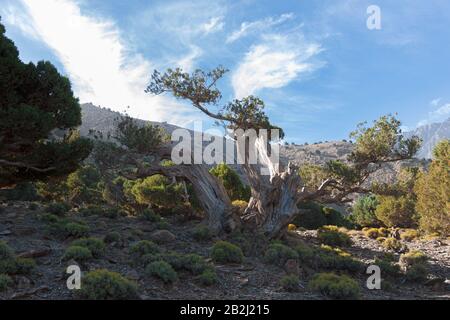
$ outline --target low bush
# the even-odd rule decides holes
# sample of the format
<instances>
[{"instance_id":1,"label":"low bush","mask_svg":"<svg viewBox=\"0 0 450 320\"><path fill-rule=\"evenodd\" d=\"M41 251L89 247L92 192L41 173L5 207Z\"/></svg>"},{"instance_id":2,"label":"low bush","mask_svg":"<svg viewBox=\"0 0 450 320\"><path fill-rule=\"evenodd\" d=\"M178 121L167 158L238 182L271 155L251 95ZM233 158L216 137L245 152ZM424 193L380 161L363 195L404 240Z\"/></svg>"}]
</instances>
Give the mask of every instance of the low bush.
<instances>
[{"instance_id":1,"label":"low bush","mask_svg":"<svg viewBox=\"0 0 450 320\"><path fill-rule=\"evenodd\" d=\"M33 259L29 258L17 258L15 259L16 267L16 273L19 274L29 274L34 270L36 266L36 262Z\"/></svg>"},{"instance_id":2,"label":"low bush","mask_svg":"<svg viewBox=\"0 0 450 320\"><path fill-rule=\"evenodd\" d=\"M412 229L408 229L406 230L400 234L400 238L405 241L410 242L419 238L420 234L418 230Z\"/></svg>"},{"instance_id":3,"label":"low bush","mask_svg":"<svg viewBox=\"0 0 450 320\"><path fill-rule=\"evenodd\" d=\"M350 218L352 220L357 224L364 227L378 227L381 223L376 216L375 211L379 203L375 195L368 195L358 198L352 209L353 209Z\"/></svg>"},{"instance_id":4,"label":"low bush","mask_svg":"<svg viewBox=\"0 0 450 320\"><path fill-rule=\"evenodd\" d=\"M0 292L2 292L4 291L13 284L13 281L11 277L5 274L0 274Z\"/></svg>"},{"instance_id":5,"label":"low bush","mask_svg":"<svg viewBox=\"0 0 450 320\"><path fill-rule=\"evenodd\" d=\"M86 225L75 222L70 222L65 225L65 228L64 228L67 234L67 236L71 236L77 238L84 237L88 235L90 228Z\"/></svg>"},{"instance_id":6,"label":"low bush","mask_svg":"<svg viewBox=\"0 0 450 320\"><path fill-rule=\"evenodd\" d=\"M122 239L122 237L120 233L118 232L110 232L105 236L103 241L106 243L116 243L121 241Z\"/></svg>"},{"instance_id":7,"label":"low bush","mask_svg":"<svg viewBox=\"0 0 450 320\"><path fill-rule=\"evenodd\" d=\"M243 214L248 205L248 203L246 201L242 200L234 200L232 203L232 205L235 211L241 215Z\"/></svg>"},{"instance_id":8,"label":"low bush","mask_svg":"<svg viewBox=\"0 0 450 320\"><path fill-rule=\"evenodd\" d=\"M407 280L414 282L421 282L427 280L429 266L428 263L429 258L425 254L420 251L411 251L411 252L400 255L400 265L404 268Z\"/></svg>"},{"instance_id":9,"label":"low bush","mask_svg":"<svg viewBox=\"0 0 450 320\"><path fill-rule=\"evenodd\" d=\"M212 237L212 233L210 229L205 225L199 225L194 229L193 234L194 239L195 239L198 241L206 241L211 239Z\"/></svg>"},{"instance_id":10,"label":"low bush","mask_svg":"<svg viewBox=\"0 0 450 320\"><path fill-rule=\"evenodd\" d=\"M305 202L300 205L300 212L295 218L292 222L294 224L298 227L314 230L326 225L336 225L340 227L345 227L349 228L353 227L354 223L347 219L338 211L332 208L323 206L317 203L313 202Z\"/></svg>"},{"instance_id":11,"label":"low bush","mask_svg":"<svg viewBox=\"0 0 450 320\"><path fill-rule=\"evenodd\" d=\"M195 275L197 275L203 273L209 266L207 262L206 262L204 258L196 254L187 254L182 257L182 268L190 272Z\"/></svg>"},{"instance_id":12,"label":"low bush","mask_svg":"<svg viewBox=\"0 0 450 320\"><path fill-rule=\"evenodd\" d=\"M0 274L28 274L32 272L36 265L34 260L30 258L16 258L13 250L4 242L0 240Z\"/></svg>"},{"instance_id":13,"label":"low bush","mask_svg":"<svg viewBox=\"0 0 450 320\"><path fill-rule=\"evenodd\" d=\"M105 269L102 269L89 272L82 278L82 285L79 294L81 298L92 300L125 300L136 299L138 298L137 285L133 282L125 278L121 275L115 272L112 272Z\"/></svg>"},{"instance_id":14,"label":"low bush","mask_svg":"<svg viewBox=\"0 0 450 320\"><path fill-rule=\"evenodd\" d=\"M399 252L403 250L404 250L404 245L398 240L394 238L390 237L384 240L382 244L385 249L390 250L395 252Z\"/></svg>"},{"instance_id":15,"label":"low bush","mask_svg":"<svg viewBox=\"0 0 450 320\"><path fill-rule=\"evenodd\" d=\"M153 211L153 210L149 208L145 208L141 213L142 218L145 220L156 223L161 221L161 216Z\"/></svg>"},{"instance_id":16,"label":"low bush","mask_svg":"<svg viewBox=\"0 0 450 320\"><path fill-rule=\"evenodd\" d=\"M352 243L351 239L347 234L343 232L336 226L324 226L318 230L317 236L321 243L333 246L350 246Z\"/></svg>"},{"instance_id":17,"label":"low bush","mask_svg":"<svg viewBox=\"0 0 450 320\"><path fill-rule=\"evenodd\" d=\"M298 291L299 287L299 280L298 276L294 275L286 275L281 278L280 283L281 287L286 291L290 292L294 292Z\"/></svg>"},{"instance_id":18,"label":"low bush","mask_svg":"<svg viewBox=\"0 0 450 320\"><path fill-rule=\"evenodd\" d=\"M172 267L171 265L164 261L157 261L150 263L145 269L146 274L160 278L163 282L168 283L172 283L176 281L178 277L176 272Z\"/></svg>"},{"instance_id":19,"label":"low bush","mask_svg":"<svg viewBox=\"0 0 450 320\"><path fill-rule=\"evenodd\" d=\"M299 257L299 262L304 265L308 266L313 269L340 270L351 272L359 272L363 270L365 265L360 261L355 259L348 253L338 248L333 248L327 245L317 248L309 246L305 244L298 244L295 249Z\"/></svg>"},{"instance_id":20,"label":"low bush","mask_svg":"<svg viewBox=\"0 0 450 320\"><path fill-rule=\"evenodd\" d=\"M210 286L214 285L217 281L217 275L214 269L212 268L208 268L200 274L198 278L198 279L200 282L202 284L206 286Z\"/></svg>"},{"instance_id":21,"label":"low bush","mask_svg":"<svg viewBox=\"0 0 450 320\"><path fill-rule=\"evenodd\" d=\"M93 258L93 256L91 252L88 248L79 246L71 246L67 248L63 257L63 260L70 260L72 259L80 263L83 263Z\"/></svg>"},{"instance_id":22,"label":"low bush","mask_svg":"<svg viewBox=\"0 0 450 320\"><path fill-rule=\"evenodd\" d=\"M287 246L280 243L271 243L265 254L265 261L268 263L280 266L280 267L284 266L287 260L293 259L297 260L298 258L298 253L293 249Z\"/></svg>"},{"instance_id":23,"label":"low bush","mask_svg":"<svg viewBox=\"0 0 450 320\"><path fill-rule=\"evenodd\" d=\"M92 238L83 238L76 240L72 242L71 246L75 246L84 247L88 249L89 249L93 256L97 258L103 255L106 247L104 242L100 239L91 237Z\"/></svg>"},{"instance_id":24,"label":"low bush","mask_svg":"<svg viewBox=\"0 0 450 320\"><path fill-rule=\"evenodd\" d=\"M155 254L160 252L158 245L151 241L145 240L141 240L136 243L130 247L130 252L134 255L140 257L147 254Z\"/></svg>"},{"instance_id":25,"label":"low bush","mask_svg":"<svg viewBox=\"0 0 450 320\"><path fill-rule=\"evenodd\" d=\"M376 265L380 268L382 277L384 278L384 277L396 280L400 274L400 268L398 265L387 259L375 259L374 264L375 265Z\"/></svg>"},{"instance_id":26,"label":"low bush","mask_svg":"<svg viewBox=\"0 0 450 320\"><path fill-rule=\"evenodd\" d=\"M357 299L360 295L360 288L357 282L351 278L347 276L343 275L340 276L333 273L319 273L314 276L310 281L308 285L309 289L313 291L318 292L324 295L334 299Z\"/></svg>"},{"instance_id":27,"label":"low bush","mask_svg":"<svg viewBox=\"0 0 450 320\"><path fill-rule=\"evenodd\" d=\"M72 207L68 204L64 202L56 202L49 204L46 209L46 212L53 214L57 216L61 216L65 215L70 209Z\"/></svg>"},{"instance_id":28,"label":"low bush","mask_svg":"<svg viewBox=\"0 0 450 320\"><path fill-rule=\"evenodd\" d=\"M214 244L211 253L211 257L215 263L242 263L244 257L241 249L237 246L231 243L224 241L219 241Z\"/></svg>"}]
</instances>

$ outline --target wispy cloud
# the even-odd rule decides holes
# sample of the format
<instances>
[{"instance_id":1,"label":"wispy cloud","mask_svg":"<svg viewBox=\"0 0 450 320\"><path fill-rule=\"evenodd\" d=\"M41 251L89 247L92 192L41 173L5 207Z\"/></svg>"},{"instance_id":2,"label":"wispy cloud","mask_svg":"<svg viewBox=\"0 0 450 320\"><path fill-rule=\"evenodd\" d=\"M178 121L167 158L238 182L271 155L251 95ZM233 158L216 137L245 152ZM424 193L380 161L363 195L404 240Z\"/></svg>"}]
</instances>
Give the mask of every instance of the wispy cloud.
<instances>
[{"instance_id":1,"label":"wispy cloud","mask_svg":"<svg viewBox=\"0 0 450 320\"><path fill-rule=\"evenodd\" d=\"M294 13L286 13L276 17L269 17L264 19L258 20L251 22L243 22L239 29L231 33L227 38L226 42L231 43L251 33L258 32L256 31L266 30L272 27L283 23L294 18Z\"/></svg>"},{"instance_id":2,"label":"wispy cloud","mask_svg":"<svg viewBox=\"0 0 450 320\"><path fill-rule=\"evenodd\" d=\"M435 98L437 99L432 99L434 100L430 101L430 105L436 107L438 106L442 99L440 98Z\"/></svg>"},{"instance_id":3,"label":"wispy cloud","mask_svg":"<svg viewBox=\"0 0 450 320\"><path fill-rule=\"evenodd\" d=\"M421 120L418 124L418 126L420 126L428 124L435 122L440 122L445 120L449 118L450 116L450 103L440 105L436 110L434 110L428 113L427 119L425 119ZM439 98L439 100L436 104L436 107L437 106L440 100Z\"/></svg>"},{"instance_id":4,"label":"wispy cloud","mask_svg":"<svg viewBox=\"0 0 450 320\"><path fill-rule=\"evenodd\" d=\"M322 66L322 63L314 59L322 50L320 44L307 42L301 34L289 35L267 35L263 37L263 42L254 46L246 53L244 58L232 76L232 83L236 97L239 98L253 94L264 88L280 88L285 86L292 81L297 79L302 74L306 74L311 72Z\"/></svg>"},{"instance_id":5,"label":"wispy cloud","mask_svg":"<svg viewBox=\"0 0 450 320\"><path fill-rule=\"evenodd\" d=\"M201 27L205 34L209 34L218 31L223 30L225 24L222 17L218 16L220 17L212 17L208 22L203 24Z\"/></svg>"},{"instance_id":6,"label":"wispy cloud","mask_svg":"<svg viewBox=\"0 0 450 320\"><path fill-rule=\"evenodd\" d=\"M130 114L145 119L157 121L168 121L182 125L186 123L186 108L178 102L167 97L156 97L143 93L150 75L155 66L152 62L139 55L128 51L117 27L113 21L85 15L80 10L76 1L68 0L20 0L30 19L8 20L18 27L38 37L52 49L64 67L74 86L74 90L82 102L89 102L123 112L126 106L130 106ZM188 56L186 63L190 60Z\"/></svg>"}]
</instances>

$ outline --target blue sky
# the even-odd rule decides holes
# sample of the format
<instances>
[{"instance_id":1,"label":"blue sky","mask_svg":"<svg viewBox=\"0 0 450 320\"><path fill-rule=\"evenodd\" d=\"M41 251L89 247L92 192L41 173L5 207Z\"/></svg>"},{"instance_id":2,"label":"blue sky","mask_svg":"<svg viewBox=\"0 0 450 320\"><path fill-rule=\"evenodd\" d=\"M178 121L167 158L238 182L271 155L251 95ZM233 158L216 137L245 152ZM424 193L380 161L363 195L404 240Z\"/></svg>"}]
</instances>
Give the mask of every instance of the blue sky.
<instances>
[{"instance_id":1,"label":"blue sky","mask_svg":"<svg viewBox=\"0 0 450 320\"><path fill-rule=\"evenodd\" d=\"M450 116L450 2L446 0L315 0L266 1L258 0L224 1L64 0L0 0L0 14L8 36L14 40L24 61L50 60L71 79L76 94L80 100L122 111L128 106L131 115L150 120L163 121L191 127L194 120L204 120L204 129L212 125L211 121L185 103L167 96L153 97L143 92L153 70L179 66L189 71L199 68L210 69L220 64L231 70L220 84L224 94L224 102L250 94L258 95L265 100L268 113L274 123L286 129L287 141L297 143L345 139L358 122L375 119L384 114L396 112L406 128L412 129L421 124L444 120ZM377 4L381 10L381 30L369 30L366 26L368 5Z\"/></svg>"}]
</instances>

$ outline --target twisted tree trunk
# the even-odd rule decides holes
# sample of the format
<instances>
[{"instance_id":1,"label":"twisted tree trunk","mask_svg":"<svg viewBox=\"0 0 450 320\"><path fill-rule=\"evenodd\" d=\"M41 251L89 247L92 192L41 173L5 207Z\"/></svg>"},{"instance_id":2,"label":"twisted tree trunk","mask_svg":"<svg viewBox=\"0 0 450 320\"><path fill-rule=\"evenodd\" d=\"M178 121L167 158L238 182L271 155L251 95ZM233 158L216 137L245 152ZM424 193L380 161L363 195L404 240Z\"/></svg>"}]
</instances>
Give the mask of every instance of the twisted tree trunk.
<instances>
[{"instance_id":1,"label":"twisted tree trunk","mask_svg":"<svg viewBox=\"0 0 450 320\"><path fill-rule=\"evenodd\" d=\"M154 166L146 168L139 168L137 175L139 177L147 177L156 174L162 174L171 177L176 177L185 179L191 183L202 208L207 215L208 225L213 232L218 233L225 231L229 232L235 229L239 223L233 213L231 202L223 185L216 177L211 174L206 166L202 165L179 165L177 166Z\"/></svg>"}]
</instances>

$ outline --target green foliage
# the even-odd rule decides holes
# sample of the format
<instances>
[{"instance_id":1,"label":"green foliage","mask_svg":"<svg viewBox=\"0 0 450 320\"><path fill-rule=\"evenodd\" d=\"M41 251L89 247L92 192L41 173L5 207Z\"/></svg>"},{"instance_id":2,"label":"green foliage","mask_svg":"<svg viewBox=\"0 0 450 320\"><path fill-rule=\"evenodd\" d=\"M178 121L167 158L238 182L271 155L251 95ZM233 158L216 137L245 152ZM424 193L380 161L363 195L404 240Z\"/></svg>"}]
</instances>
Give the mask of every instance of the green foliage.
<instances>
[{"instance_id":1,"label":"green foliage","mask_svg":"<svg viewBox=\"0 0 450 320\"><path fill-rule=\"evenodd\" d=\"M55 67L49 62L41 61L36 64L31 63L25 64L19 60L19 53L13 42L5 36L5 28L0 23L0 135L1 139L0 150L2 165L0 171L0 188L22 182L44 179L50 176L60 176L74 171L82 160L87 157L91 149L91 143L86 139L82 139L70 133L60 140L47 139L52 131L57 128L72 129L80 125L81 121L81 112L78 100L74 97L69 80L59 74Z\"/></svg>"},{"instance_id":2,"label":"green foliage","mask_svg":"<svg viewBox=\"0 0 450 320\"><path fill-rule=\"evenodd\" d=\"M93 256L98 258L98 257L102 256L105 252L105 247L106 249L105 243L101 239L90 237L92 238L83 238L76 240L71 243L71 246L85 247L85 248L89 249Z\"/></svg>"},{"instance_id":3,"label":"green foliage","mask_svg":"<svg viewBox=\"0 0 450 320\"><path fill-rule=\"evenodd\" d=\"M79 210L80 213L84 216L91 216L95 215L105 217L112 219L114 219L120 216L121 215L123 215L127 214L123 211L117 208L110 208L102 206L91 205L86 207Z\"/></svg>"},{"instance_id":4,"label":"green foliage","mask_svg":"<svg viewBox=\"0 0 450 320\"><path fill-rule=\"evenodd\" d=\"M294 292L298 291L299 287L299 280L298 276L294 275L285 275L287 276L283 276L280 281L280 284L284 290L290 292Z\"/></svg>"},{"instance_id":5,"label":"green foliage","mask_svg":"<svg viewBox=\"0 0 450 320\"><path fill-rule=\"evenodd\" d=\"M228 195L232 201L237 200L243 200L248 202L250 198L251 194L250 188L244 185L241 180L238 174L232 168L225 164L219 164L211 169L210 173L218 178L223 184L226 190Z\"/></svg>"},{"instance_id":6,"label":"green foliage","mask_svg":"<svg viewBox=\"0 0 450 320\"><path fill-rule=\"evenodd\" d=\"M65 239L69 237L73 237L78 238L87 236L90 230L88 226L84 224L76 222L72 222L71 220L67 219L61 219L54 215L50 214L44 216L43 219L48 221L49 223L45 230L47 234L60 239Z\"/></svg>"},{"instance_id":7,"label":"green foliage","mask_svg":"<svg viewBox=\"0 0 450 320\"><path fill-rule=\"evenodd\" d=\"M412 251L401 255L400 260L400 264L405 268L406 274L406 278L410 281L415 282L419 282L423 281L427 279L429 266L428 267L428 262L429 258L423 253L419 251Z\"/></svg>"},{"instance_id":8,"label":"green foliage","mask_svg":"<svg viewBox=\"0 0 450 320\"><path fill-rule=\"evenodd\" d=\"M124 116L118 124L115 139L128 148L139 153L143 153L145 154L154 151L159 145L168 140L167 134L162 127L150 125L139 125L136 120L128 116Z\"/></svg>"},{"instance_id":9,"label":"green foliage","mask_svg":"<svg viewBox=\"0 0 450 320\"><path fill-rule=\"evenodd\" d=\"M156 261L151 263L147 266L145 270L146 274L154 276L156 276L166 283L172 283L176 281L178 277L176 272L172 267L171 265L164 261Z\"/></svg>"},{"instance_id":10,"label":"green foliage","mask_svg":"<svg viewBox=\"0 0 450 320\"><path fill-rule=\"evenodd\" d=\"M29 274L35 269L36 265L36 261L30 258L16 258L15 263L16 261L16 273L19 274Z\"/></svg>"},{"instance_id":11,"label":"green foliage","mask_svg":"<svg viewBox=\"0 0 450 320\"><path fill-rule=\"evenodd\" d=\"M70 236L78 238L87 236L90 230L88 226L86 225L74 222L70 222L66 224L64 228L68 236Z\"/></svg>"},{"instance_id":12,"label":"green foliage","mask_svg":"<svg viewBox=\"0 0 450 320\"><path fill-rule=\"evenodd\" d=\"M415 264L423 264L427 263L429 259L423 252L415 250L401 255L400 259L400 263L406 266L411 266Z\"/></svg>"},{"instance_id":13,"label":"green foliage","mask_svg":"<svg viewBox=\"0 0 450 320\"><path fill-rule=\"evenodd\" d=\"M380 268L382 277L390 278L391 279L396 280L400 274L400 267L387 259L375 259L374 264L375 265L376 265Z\"/></svg>"},{"instance_id":14,"label":"green foliage","mask_svg":"<svg viewBox=\"0 0 450 320\"><path fill-rule=\"evenodd\" d=\"M418 239L420 235L419 231L414 229L409 229L407 230L406 230L400 234L400 238L405 241L409 241L408 242Z\"/></svg>"},{"instance_id":15,"label":"green foliage","mask_svg":"<svg viewBox=\"0 0 450 320\"><path fill-rule=\"evenodd\" d=\"M351 239L347 234L343 232L336 226L324 226L318 230L317 235L318 238L321 243L334 246L350 246L352 243Z\"/></svg>"},{"instance_id":16,"label":"green foliage","mask_svg":"<svg viewBox=\"0 0 450 320\"><path fill-rule=\"evenodd\" d=\"M329 207L324 206L312 201L310 201L299 204L300 212L295 218L292 223L299 227L305 228L310 230L314 230L326 225L335 225L341 227L352 227L352 223L344 218L341 213L334 209Z\"/></svg>"},{"instance_id":17,"label":"green foliage","mask_svg":"<svg viewBox=\"0 0 450 320\"><path fill-rule=\"evenodd\" d=\"M99 202L102 200L101 177L100 173L94 166L90 165L85 165L76 171L70 174L67 178L66 183L68 191L68 196L73 203L88 203Z\"/></svg>"},{"instance_id":18,"label":"green foliage","mask_svg":"<svg viewBox=\"0 0 450 320\"><path fill-rule=\"evenodd\" d=\"M244 257L241 249L237 246L231 243L224 241L219 241L214 244L211 253L211 257L215 263L241 263Z\"/></svg>"},{"instance_id":19,"label":"green foliage","mask_svg":"<svg viewBox=\"0 0 450 320\"><path fill-rule=\"evenodd\" d=\"M215 284L217 282L218 278L216 273L214 269L213 268L209 268L202 272L198 278L198 279L200 282L202 284L206 286L211 286Z\"/></svg>"},{"instance_id":20,"label":"green foliage","mask_svg":"<svg viewBox=\"0 0 450 320\"><path fill-rule=\"evenodd\" d=\"M107 243L112 243L116 242L116 243L121 241L122 239L122 237L120 233L118 232L109 232L104 238L104 242Z\"/></svg>"},{"instance_id":21,"label":"green foliage","mask_svg":"<svg viewBox=\"0 0 450 320\"><path fill-rule=\"evenodd\" d=\"M420 147L421 142L419 138L413 137L409 139L405 139L401 134L401 123L393 115L386 115L375 121L372 127L366 127L365 123L359 124L356 131L352 132L351 138L355 139L354 149L349 159L350 160L356 163L360 163L393 157L412 157Z\"/></svg>"},{"instance_id":22,"label":"green foliage","mask_svg":"<svg viewBox=\"0 0 450 320\"><path fill-rule=\"evenodd\" d=\"M383 244L383 247L387 249L395 252L399 252L403 250L404 248L403 244L395 238L389 237L384 240L382 244Z\"/></svg>"},{"instance_id":23,"label":"green foliage","mask_svg":"<svg viewBox=\"0 0 450 320\"><path fill-rule=\"evenodd\" d=\"M12 201L35 201L40 199L36 189L33 183L29 182L23 182L14 186L14 188L6 189L0 189L0 196L4 196L7 200Z\"/></svg>"},{"instance_id":24,"label":"green foliage","mask_svg":"<svg viewBox=\"0 0 450 320\"><path fill-rule=\"evenodd\" d=\"M163 74L155 70L152 76L152 80L145 92L157 95L167 92L172 93L176 98L189 100L197 108L203 110L207 110L207 105L216 106L222 97L221 91L217 88L217 81L228 71L222 67L219 67L207 72L198 69L190 74L183 72L181 68L169 69ZM264 102L260 99L254 96L250 96L239 100L235 100L225 105L222 110L214 118L229 122L228 128L233 129L253 129L257 131L262 128L265 129L278 128L270 124L269 120L264 111ZM284 137L284 132L280 129L280 140ZM270 135L268 138L273 139ZM210 115L212 113L206 112Z\"/></svg>"},{"instance_id":25,"label":"green foliage","mask_svg":"<svg viewBox=\"0 0 450 320\"><path fill-rule=\"evenodd\" d=\"M72 259L80 263L86 262L87 261L93 258L93 256L91 252L87 247L81 246L71 245L71 246L67 248L63 257L64 260L70 260Z\"/></svg>"},{"instance_id":26,"label":"green foliage","mask_svg":"<svg viewBox=\"0 0 450 320\"><path fill-rule=\"evenodd\" d=\"M134 182L129 191L136 200L137 204L154 205L168 208L172 208L182 203L182 192L183 188L181 184L179 183L172 184L167 177L158 174Z\"/></svg>"},{"instance_id":27,"label":"green foliage","mask_svg":"<svg viewBox=\"0 0 450 320\"><path fill-rule=\"evenodd\" d=\"M354 258L349 254L339 249L327 246L323 246L316 248L304 244L300 244L295 247L295 249L299 257L299 262L304 265L306 265L313 269L340 270L351 272L359 272L363 270L364 264Z\"/></svg>"},{"instance_id":28,"label":"green foliage","mask_svg":"<svg viewBox=\"0 0 450 320\"><path fill-rule=\"evenodd\" d=\"M390 227L407 227L405 228L413 227L415 224L414 218L415 214L415 204L414 200L409 197L405 196L398 197L390 196L379 196L377 197L379 204L375 211L377 219L381 221L385 226Z\"/></svg>"},{"instance_id":29,"label":"green foliage","mask_svg":"<svg viewBox=\"0 0 450 320\"><path fill-rule=\"evenodd\" d=\"M46 209L46 212L58 216L62 216L66 214L71 208L72 207L68 204L63 202L55 202L50 204L49 204Z\"/></svg>"},{"instance_id":30,"label":"green foliage","mask_svg":"<svg viewBox=\"0 0 450 320\"><path fill-rule=\"evenodd\" d=\"M389 236L389 233L387 229L383 228L369 228L363 230L364 234L369 238L374 239L378 239L381 237L383 237L384 238Z\"/></svg>"},{"instance_id":31,"label":"green foliage","mask_svg":"<svg viewBox=\"0 0 450 320\"><path fill-rule=\"evenodd\" d=\"M161 259L170 264L176 271L182 270L187 271L193 274L193 275L197 275L201 274L211 267L204 258L196 254L180 254L176 252L169 252L162 255Z\"/></svg>"},{"instance_id":32,"label":"green foliage","mask_svg":"<svg viewBox=\"0 0 450 320\"><path fill-rule=\"evenodd\" d=\"M141 240L136 243L130 247L130 252L134 255L141 257L144 255L149 254L155 254L160 252L158 245L150 241L146 240Z\"/></svg>"},{"instance_id":33,"label":"green foliage","mask_svg":"<svg viewBox=\"0 0 450 320\"><path fill-rule=\"evenodd\" d=\"M340 276L332 273L319 273L314 276L309 283L308 286L310 290L318 292L324 295L334 299L355 299L359 298L360 294L360 288L357 282L351 278L345 275Z\"/></svg>"},{"instance_id":34,"label":"green foliage","mask_svg":"<svg viewBox=\"0 0 450 320\"><path fill-rule=\"evenodd\" d=\"M14 253L12 249L3 241L0 241L0 260L6 260L11 259L14 257Z\"/></svg>"},{"instance_id":35,"label":"green foliage","mask_svg":"<svg viewBox=\"0 0 450 320\"><path fill-rule=\"evenodd\" d=\"M141 213L142 216L145 220L156 223L161 221L161 216L155 213L152 209L148 208L145 208Z\"/></svg>"},{"instance_id":36,"label":"green foliage","mask_svg":"<svg viewBox=\"0 0 450 320\"><path fill-rule=\"evenodd\" d=\"M5 274L0 274L0 292L6 291L8 287L12 286L13 282L12 278L9 276Z\"/></svg>"},{"instance_id":37,"label":"green foliage","mask_svg":"<svg viewBox=\"0 0 450 320\"><path fill-rule=\"evenodd\" d=\"M118 273L109 271L105 269L101 269L89 272L82 278L82 285L79 294L81 298L92 300L125 300L136 299L138 298L137 285L133 282L125 278Z\"/></svg>"},{"instance_id":38,"label":"green foliage","mask_svg":"<svg viewBox=\"0 0 450 320\"><path fill-rule=\"evenodd\" d=\"M298 258L298 254L296 251L289 247L280 243L272 243L269 247L265 254L265 258L266 262L272 264L280 266L284 266L287 261L288 260L293 259L297 260Z\"/></svg>"},{"instance_id":39,"label":"green foliage","mask_svg":"<svg viewBox=\"0 0 450 320\"><path fill-rule=\"evenodd\" d=\"M210 229L205 225L199 225L194 229L193 233L193 237L198 241L207 241L211 239L212 237L212 233Z\"/></svg>"},{"instance_id":40,"label":"green foliage","mask_svg":"<svg viewBox=\"0 0 450 320\"><path fill-rule=\"evenodd\" d=\"M0 274L28 274L32 272L36 265L34 259L24 258L16 258L13 250L4 242L0 240Z\"/></svg>"},{"instance_id":41,"label":"green foliage","mask_svg":"<svg viewBox=\"0 0 450 320\"><path fill-rule=\"evenodd\" d=\"M243 200L235 200L233 201L232 202L232 206L236 211L239 216L244 214L246 207L247 209L248 204L249 203Z\"/></svg>"},{"instance_id":42,"label":"green foliage","mask_svg":"<svg viewBox=\"0 0 450 320\"><path fill-rule=\"evenodd\" d=\"M351 216L351 220L357 224L363 227L376 227L380 226L380 222L376 216L375 211L379 203L375 195L368 195L358 198L353 208Z\"/></svg>"},{"instance_id":43,"label":"green foliage","mask_svg":"<svg viewBox=\"0 0 450 320\"><path fill-rule=\"evenodd\" d=\"M437 233L443 236L450 236L450 203L449 199L450 189L450 140L446 139L437 144L434 150L434 158L427 173L420 173L414 191L417 196L416 210L420 214L420 218L419 222L420 228L429 233Z\"/></svg>"}]
</instances>

